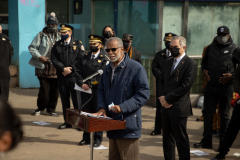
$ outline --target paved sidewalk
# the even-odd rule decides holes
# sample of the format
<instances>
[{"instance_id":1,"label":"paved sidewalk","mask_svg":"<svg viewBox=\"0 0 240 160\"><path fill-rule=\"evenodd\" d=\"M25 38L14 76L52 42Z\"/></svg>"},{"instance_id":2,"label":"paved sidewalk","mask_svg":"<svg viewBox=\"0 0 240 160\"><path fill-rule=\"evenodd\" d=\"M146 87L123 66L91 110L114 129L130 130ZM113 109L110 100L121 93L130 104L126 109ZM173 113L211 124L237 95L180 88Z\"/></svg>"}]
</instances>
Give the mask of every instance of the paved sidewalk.
<instances>
[{"instance_id":1,"label":"paved sidewalk","mask_svg":"<svg viewBox=\"0 0 240 160\"><path fill-rule=\"evenodd\" d=\"M78 131L74 128L72 129L58 130L57 127L63 123L62 110L60 97L57 106L57 112L61 115L58 117L53 117L47 116L45 110L41 116L32 116L31 114L36 108L36 104L38 89L10 89L10 95L9 102L22 119L24 126L24 138L17 148L3 156L2 160L75 160L89 160L90 148L86 146L78 146L78 142L82 139L82 131ZM148 134L153 130L155 117L155 109L145 105L142 109L143 120L142 129L142 136L140 140L140 160L163 160L162 136L151 136ZM189 117L188 122L188 131L191 147L195 143L200 141L202 137L203 127L203 123L194 121L201 115L201 110L196 108L193 109L194 116ZM208 160L216 155L216 150L218 147L218 139L213 137L213 149L199 149L201 150L211 154L212 155L199 157L191 154L191 159L195 160ZM240 134L239 134L229 153L227 160L236 160L240 158L232 155L237 152L240 153ZM108 149L104 150L94 150L94 160L108 160ZM32 123L35 121L43 121L51 123L51 125L45 126L41 126ZM103 145L108 147L108 139L106 136L106 132L104 132ZM177 155L177 149L176 152L176 159L178 159ZM195 147L190 149L195 151Z\"/></svg>"}]
</instances>

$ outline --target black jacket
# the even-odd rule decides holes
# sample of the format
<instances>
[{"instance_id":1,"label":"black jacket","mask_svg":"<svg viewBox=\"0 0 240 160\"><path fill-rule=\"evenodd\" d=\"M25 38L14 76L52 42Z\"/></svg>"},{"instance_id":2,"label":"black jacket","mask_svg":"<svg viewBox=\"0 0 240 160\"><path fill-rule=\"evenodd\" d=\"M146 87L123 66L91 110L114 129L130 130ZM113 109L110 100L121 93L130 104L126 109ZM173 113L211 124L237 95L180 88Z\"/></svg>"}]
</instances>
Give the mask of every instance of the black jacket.
<instances>
[{"instance_id":1,"label":"black jacket","mask_svg":"<svg viewBox=\"0 0 240 160\"><path fill-rule=\"evenodd\" d=\"M109 63L109 59L106 52L105 51L101 49L99 54L97 58L93 59L91 59L92 53L91 51L81 57L79 57L75 65L76 69L76 74L75 76L77 85L81 87L83 85L82 80L87 77L93 74L99 70L100 69L104 70L105 66ZM93 88L97 88L100 80L100 76L96 76L93 80L98 82L98 84L94 85L93 84Z\"/></svg>"},{"instance_id":2,"label":"black jacket","mask_svg":"<svg viewBox=\"0 0 240 160\"><path fill-rule=\"evenodd\" d=\"M208 85L209 84L217 86L226 86L232 84L232 80L224 84L223 84L219 82L219 78L222 77L224 73L229 73L233 74L237 65L235 64L240 62L240 51L235 49L238 48L236 44L235 45L230 37L230 39L227 45L221 45L218 43L216 38L215 38L212 44L209 45L206 51L205 57L203 58L202 63L202 70L207 70L209 71L208 75L210 76L210 81L208 81Z\"/></svg>"},{"instance_id":3,"label":"black jacket","mask_svg":"<svg viewBox=\"0 0 240 160\"><path fill-rule=\"evenodd\" d=\"M170 77L170 74L174 58L170 58L166 60L165 66L162 74L159 81L159 91L164 94L165 98L168 103L173 105L171 108L167 109L168 111L169 116L182 117L188 117L193 114L192 113L192 108L190 98L190 90L193 84L197 74L197 65L195 61L194 61L186 55L185 55L179 63L171 75ZM161 111L163 114L166 110L163 106Z\"/></svg>"},{"instance_id":4,"label":"black jacket","mask_svg":"<svg viewBox=\"0 0 240 160\"><path fill-rule=\"evenodd\" d=\"M11 63L12 57L14 53L13 52L13 48L11 44L10 39L4 34L0 33L0 80L4 79L5 80L10 80L10 76L9 67ZM8 83L7 86L9 85Z\"/></svg>"},{"instance_id":5,"label":"black jacket","mask_svg":"<svg viewBox=\"0 0 240 160\"><path fill-rule=\"evenodd\" d=\"M57 71L57 76L63 76L62 72L65 67L72 67L72 73L66 76L75 76L75 63L79 57L83 56L84 52L84 48L81 42L75 39L74 40L72 36L70 41L69 45L65 45L63 40L58 41L53 47L51 53L51 60Z\"/></svg>"},{"instance_id":6,"label":"black jacket","mask_svg":"<svg viewBox=\"0 0 240 160\"><path fill-rule=\"evenodd\" d=\"M152 67L152 72L156 79L157 80L159 80L160 77L163 69L164 68L166 59L171 58L167 55L166 54L166 49L164 49L156 53L154 59L153 59L151 67Z\"/></svg>"},{"instance_id":7,"label":"black jacket","mask_svg":"<svg viewBox=\"0 0 240 160\"><path fill-rule=\"evenodd\" d=\"M140 63L141 65L141 52L132 47L132 55L131 59L132 59ZM131 49L129 49L128 55L131 54L129 53Z\"/></svg>"}]
</instances>

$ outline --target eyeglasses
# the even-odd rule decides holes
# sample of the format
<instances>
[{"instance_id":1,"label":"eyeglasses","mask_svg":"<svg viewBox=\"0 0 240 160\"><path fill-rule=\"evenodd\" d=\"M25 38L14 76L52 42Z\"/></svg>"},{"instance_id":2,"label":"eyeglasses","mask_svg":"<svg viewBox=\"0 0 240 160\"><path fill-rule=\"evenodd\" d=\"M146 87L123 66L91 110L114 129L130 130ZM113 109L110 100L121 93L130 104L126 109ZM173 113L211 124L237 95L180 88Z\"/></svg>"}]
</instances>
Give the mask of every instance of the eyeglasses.
<instances>
[{"instance_id":1,"label":"eyeglasses","mask_svg":"<svg viewBox=\"0 0 240 160\"><path fill-rule=\"evenodd\" d=\"M120 47L117 48L105 49L106 52L110 52L110 49L113 53L114 52L119 48L122 48Z\"/></svg>"}]
</instances>

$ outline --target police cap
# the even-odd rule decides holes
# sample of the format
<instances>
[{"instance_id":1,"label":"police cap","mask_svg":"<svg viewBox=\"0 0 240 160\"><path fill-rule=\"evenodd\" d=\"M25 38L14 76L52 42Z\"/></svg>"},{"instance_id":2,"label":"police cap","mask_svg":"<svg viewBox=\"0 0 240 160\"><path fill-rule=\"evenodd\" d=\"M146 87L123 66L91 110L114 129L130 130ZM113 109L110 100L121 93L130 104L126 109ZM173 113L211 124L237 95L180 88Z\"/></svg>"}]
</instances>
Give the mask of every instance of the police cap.
<instances>
[{"instance_id":1,"label":"police cap","mask_svg":"<svg viewBox=\"0 0 240 160\"><path fill-rule=\"evenodd\" d=\"M64 32L69 31L75 30L73 29L75 28L70 25L64 24L60 24L61 30L60 28L60 32Z\"/></svg>"},{"instance_id":2,"label":"police cap","mask_svg":"<svg viewBox=\"0 0 240 160\"><path fill-rule=\"evenodd\" d=\"M166 41L172 41L170 40L174 37L172 36L178 36L176 34L169 32L171 33L165 33L165 36L163 40Z\"/></svg>"},{"instance_id":3,"label":"police cap","mask_svg":"<svg viewBox=\"0 0 240 160\"><path fill-rule=\"evenodd\" d=\"M89 38L89 43L102 43L103 41L103 37L102 37L98 35L95 35L91 34L87 37Z\"/></svg>"}]
</instances>

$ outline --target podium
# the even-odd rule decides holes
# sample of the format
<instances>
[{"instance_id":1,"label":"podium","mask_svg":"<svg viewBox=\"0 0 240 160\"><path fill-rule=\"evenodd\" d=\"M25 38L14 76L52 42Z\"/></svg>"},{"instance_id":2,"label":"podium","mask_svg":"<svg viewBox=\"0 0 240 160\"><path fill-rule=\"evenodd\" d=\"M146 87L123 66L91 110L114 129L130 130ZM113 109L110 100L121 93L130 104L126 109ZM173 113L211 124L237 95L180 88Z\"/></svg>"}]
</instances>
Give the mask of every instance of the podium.
<instances>
[{"instance_id":1,"label":"podium","mask_svg":"<svg viewBox=\"0 0 240 160\"><path fill-rule=\"evenodd\" d=\"M91 143L90 156L90 160L93 160L93 146L94 132L103 131L116 130L125 129L126 125L126 121L124 120L121 121L109 119L104 118L90 117L84 115L80 115L79 112L79 110L75 109L66 109L66 122L84 131L92 133L91 134Z\"/></svg>"}]
</instances>

